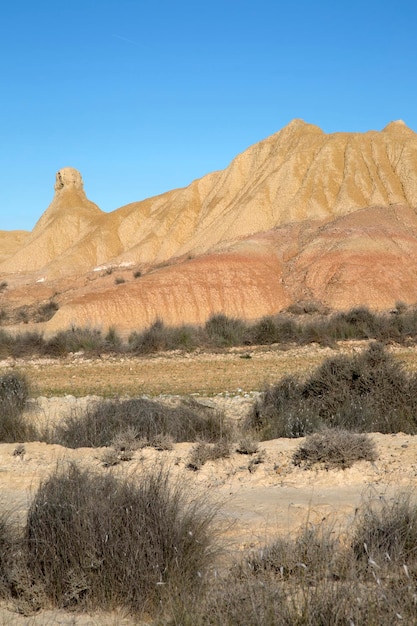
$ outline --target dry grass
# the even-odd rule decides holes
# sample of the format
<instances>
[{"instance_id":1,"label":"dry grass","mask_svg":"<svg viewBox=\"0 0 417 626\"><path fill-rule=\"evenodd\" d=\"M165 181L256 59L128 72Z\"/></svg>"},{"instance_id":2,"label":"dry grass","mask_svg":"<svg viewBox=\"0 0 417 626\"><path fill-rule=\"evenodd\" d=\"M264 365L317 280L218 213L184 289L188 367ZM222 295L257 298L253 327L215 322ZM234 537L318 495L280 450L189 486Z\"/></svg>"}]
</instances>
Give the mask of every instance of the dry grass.
<instances>
[{"instance_id":1,"label":"dry grass","mask_svg":"<svg viewBox=\"0 0 417 626\"><path fill-rule=\"evenodd\" d=\"M34 440L37 434L36 430L24 416L23 414L29 395L29 384L27 378L19 372L9 371L0 376L0 442L22 442Z\"/></svg>"},{"instance_id":2,"label":"dry grass","mask_svg":"<svg viewBox=\"0 0 417 626\"><path fill-rule=\"evenodd\" d=\"M72 463L66 470L58 471L41 484L28 513L24 544L32 579L38 583L54 606L90 609L109 609L124 605L136 614L145 612L158 613L164 598L179 591L184 597L192 596L201 583L212 556L212 539L211 528L215 511L199 498L190 499L189 495L178 482L174 483L165 469L160 467L133 480L117 479L110 473L100 474L80 469Z\"/></svg>"},{"instance_id":3,"label":"dry grass","mask_svg":"<svg viewBox=\"0 0 417 626\"><path fill-rule=\"evenodd\" d=\"M99 472L85 471L71 464L44 481L36 494L28 515L24 536L19 535L6 518L0 525L0 594L24 612L32 612L47 606L86 611L123 607L137 616L144 614L154 626L234 626L238 624L265 626L349 626L415 624L416 609L417 551L417 508L413 493L399 493L392 500L379 496L363 503L349 528L341 530L327 521L316 524L307 523L293 536L281 536L263 546L240 553L237 561L223 552L221 560L214 564L213 509L189 491L189 481L173 482L163 466L130 480L121 479L111 469Z\"/></svg>"},{"instance_id":4,"label":"dry grass","mask_svg":"<svg viewBox=\"0 0 417 626\"><path fill-rule=\"evenodd\" d=\"M292 348L286 351L256 347L250 349L251 359L240 358L248 349L234 349L216 353L205 352L189 355L169 353L156 356L97 358L77 358L19 363L19 370L30 378L36 380L36 395L55 396L70 394L80 397L92 394L103 396L123 396L174 394L185 395L196 393L207 395L228 392L260 390L284 376L299 373L309 373L331 354L341 353L317 347ZM403 349L398 352L398 358L407 360L410 366L417 365L417 351ZM350 344L346 349L349 353L353 350Z\"/></svg>"},{"instance_id":5,"label":"dry grass","mask_svg":"<svg viewBox=\"0 0 417 626\"><path fill-rule=\"evenodd\" d=\"M366 503L351 532L351 542L333 526L328 524L308 525L293 538L280 538L257 551L245 555L221 577L212 581L198 606L189 607L189 612L179 621L172 619L169 624L185 623L200 626L233 626L240 623L261 626L389 626L396 624L414 624L416 613L415 579L416 575L416 507L407 495L399 494L397 502Z\"/></svg>"},{"instance_id":6,"label":"dry grass","mask_svg":"<svg viewBox=\"0 0 417 626\"><path fill-rule=\"evenodd\" d=\"M363 460L372 462L376 460L377 456L375 445L367 434L358 434L338 429L327 429L323 432L317 433L307 436L303 443L297 449L293 456L293 464L309 469L314 465L319 464L327 469L343 469L351 467L355 462Z\"/></svg>"},{"instance_id":7,"label":"dry grass","mask_svg":"<svg viewBox=\"0 0 417 626\"><path fill-rule=\"evenodd\" d=\"M207 462L230 457L231 451L231 443L226 439L222 439L214 443L200 442L195 445L191 451L188 463L187 464L188 469L196 471L200 469Z\"/></svg>"},{"instance_id":8,"label":"dry grass","mask_svg":"<svg viewBox=\"0 0 417 626\"><path fill-rule=\"evenodd\" d=\"M69 415L58 425L51 436L51 442L60 444L70 448L114 446L119 437L126 438L127 431L138 440L145 440L154 447L168 446L168 442L194 441L201 439L208 441L216 441L225 437L231 429L225 424L224 416L218 412L194 403L182 404L177 407L171 407L159 402L143 398L101 401L81 415Z\"/></svg>"},{"instance_id":9,"label":"dry grass","mask_svg":"<svg viewBox=\"0 0 417 626\"><path fill-rule=\"evenodd\" d=\"M411 433L417 432L417 376L406 371L398 361L380 343L371 343L364 351L349 356L339 355L327 359L304 380L298 375L285 377L267 389L248 417L245 427L256 429L260 438L271 439L282 437L302 437L326 427L333 427L360 432L378 432L387 433L401 431Z\"/></svg>"},{"instance_id":10,"label":"dry grass","mask_svg":"<svg viewBox=\"0 0 417 626\"><path fill-rule=\"evenodd\" d=\"M367 342L350 342L339 346L337 350L314 347L293 348L285 350L254 347L250 349L250 359L240 357L248 352L248 348L227 350L221 353L200 353L187 356L180 354L171 354L134 358L130 357L94 358L85 359L77 358L19 363L18 370L33 381L33 390L35 394L49 397L69 394L79 397L93 394L108 397L127 395L132 397L143 394L154 396L162 394L186 395L194 393L209 395L227 392L237 394L239 389L246 391L260 391L285 376L297 374L305 376L312 372L328 357L343 354L351 355L354 350L363 350ZM407 371L417 372L417 348L391 347L390 352L397 361L402 362ZM189 371L192 366L192 377Z\"/></svg>"}]
</instances>

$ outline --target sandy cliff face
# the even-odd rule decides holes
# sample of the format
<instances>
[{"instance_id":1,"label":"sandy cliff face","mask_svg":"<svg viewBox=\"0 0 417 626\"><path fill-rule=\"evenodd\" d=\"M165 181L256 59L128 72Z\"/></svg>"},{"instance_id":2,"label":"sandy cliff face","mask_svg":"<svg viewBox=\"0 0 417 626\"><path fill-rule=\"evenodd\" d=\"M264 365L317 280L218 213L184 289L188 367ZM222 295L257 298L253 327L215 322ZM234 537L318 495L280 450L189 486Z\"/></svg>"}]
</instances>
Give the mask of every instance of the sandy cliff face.
<instances>
[{"instance_id":1,"label":"sandy cliff face","mask_svg":"<svg viewBox=\"0 0 417 626\"><path fill-rule=\"evenodd\" d=\"M28 237L30 233L27 231L0 231L0 263L17 252L24 244Z\"/></svg>"},{"instance_id":2,"label":"sandy cliff face","mask_svg":"<svg viewBox=\"0 0 417 626\"><path fill-rule=\"evenodd\" d=\"M401 121L390 123L382 132L324 134L319 128L296 119L285 128L239 155L224 171L214 172L184 187L105 214L85 197L80 173L68 167L58 173L53 202L19 247L12 243L0 258L1 275L34 272L48 280L62 280L86 274L99 266L142 268L143 277L121 285L92 283L73 293L49 323L52 330L73 323L142 327L160 317L168 323L201 322L217 311L253 319L279 310L295 300L315 298L337 309L362 303L379 309L391 306L396 300L417 301L415 269L417 258L417 135Z\"/></svg>"},{"instance_id":3,"label":"sandy cliff face","mask_svg":"<svg viewBox=\"0 0 417 626\"><path fill-rule=\"evenodd\" d=\"M123 207L109 214L104 214L85 197L80 174L70 168L63 169L54 199L25 244L6 264L0 264L0 271L18 271L33 268L34 255L37 269L43 268L48 275L59 275L90 270L94 265L113 261L148 264L159 263L186 254L201 254L210 251L214 246L288 223L314 219L331 219L372 205L387 206L400 203L417 207L417 135L402 122L391 123L381 132L324 134L318 127L295 120L282 130L240 154L224 171L212 173L192 183L189 187L172 191L157 197Z\"/></svg>"},{"instance_id":4,"label":"sandy cliff face","mask_svg":"<svg viewBox=\"0 0 417 626\"><path fill-rule=\"evenodd\" d=\"M50 205L41 217L30 234L25 238L22 246L13 254L0 264L0 271L13 273L20 272L31 272L45 268L53 261L62 257L65 252L79 241L97 222L103 213L96 205L88 200L83 189L83 183L80 173L75 169L68 167L60 170L56 176L55 195ZM68 267L65 273L73 273L76 268Z\"/></svg>"}]
</instances>

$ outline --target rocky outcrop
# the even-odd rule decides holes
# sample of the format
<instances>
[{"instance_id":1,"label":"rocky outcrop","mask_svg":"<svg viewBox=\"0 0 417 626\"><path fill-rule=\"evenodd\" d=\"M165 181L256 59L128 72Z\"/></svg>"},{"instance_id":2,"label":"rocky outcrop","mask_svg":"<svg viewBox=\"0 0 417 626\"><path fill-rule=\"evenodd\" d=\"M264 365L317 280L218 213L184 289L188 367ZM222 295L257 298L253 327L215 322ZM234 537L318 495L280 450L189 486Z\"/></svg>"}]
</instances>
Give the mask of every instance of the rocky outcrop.
<instances>
[{"instance_id":1,"label":"rocky outcrop","mask_svg":"<svg viewBox=\"0 0 417 626\"><path fill-rule=\"evenodd\" d=\"M34 272L47 268L50 263L62 257L68 249L76 245L88 231L92 229L104 213L95 204L88 200L85 194L81 174L75 169L68 167L60 170L56 175L55 194L52 202L36 224L32 232L25 238L22 246L13 254L0 264L0 272L5 273ZM63 268L60 273L73 273L78 268L68 267L67 269Z\"/></svg>"},{"instance_id":2,"label":"rocky outcrop","mask_svg":"<svg viewBox=\"0 0 417 626\"><path fill-rule=\"evenodd\" d=\"M72 281L72 291L68 290L57 313L48 324L48 333L75 324L131 329L144 327L159 318L169 324L200 323L217 312L252 319L277 312L297 300L316 299L333 308L346 308L359 303L375 308L391 307L396 301L417 302L417 216L417 135L401 121L393 122L380 132L324 134L319 128L296 119L284 129L238 155L225 170L209 174L190 185L105 214L85 197L80 173L68 167L57 173L54 200L19 248L10 247L0 262L0 275L24 273L39 280ZM141 269L142 275L138 281L126 273L123 284L115 284L114 278L96 281L102 270L108 267Z\"/></svg>"},{"instance_id":3,"label":"rocky outcrop","mask_svg":"<svg viewBox=\"0 0 417 626\"><path fill-rule=\"evenodd\" d=\"M417 207L417 135L402 122L391 123L381 132L325 134L317 127L296 119L284 129L243 152L223 171L213 173L191 183L189 187L168 192L159 196L128 205L106 215L85 198L80 174L70 168L61 170L57 179L55 198L22 248L4 264L0 264L0 271L19 271L33 268L33 263L47 275L54 276L87 271L99 264L109 263L156 264L189 254L198 255L207 253L217 246L289 223L311 220L330 220L368 206L390 206L394 203Z\"/></svg>"}]
</instances>

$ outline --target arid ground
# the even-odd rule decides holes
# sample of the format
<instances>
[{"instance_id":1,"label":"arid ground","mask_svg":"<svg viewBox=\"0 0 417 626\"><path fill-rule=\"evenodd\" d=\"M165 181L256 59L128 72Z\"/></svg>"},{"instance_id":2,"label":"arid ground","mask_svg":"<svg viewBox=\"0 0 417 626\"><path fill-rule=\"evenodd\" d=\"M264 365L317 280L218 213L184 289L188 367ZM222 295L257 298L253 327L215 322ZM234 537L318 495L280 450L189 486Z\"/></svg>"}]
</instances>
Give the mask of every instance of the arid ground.
<instances>
[{"instance_id":1,"label":"arid ground","mask_svg":"<svg viewBox=\"0 0 417 626\"><path fill-rule=\"evenodd\" d=\"M364 498L394 497L400 489L415 490L417 482L417 437L404 434L383 435L376 433L370 435L377 448L376 462L360 461L347 469L328 470L321 467L307 470L293 465L292 456L301 439L284 439L260 442L264 462L253 464L248 456L236 452L229 458L208 462L196 473L186 468L192 443L176 444L173 450L161 452L148 448L136 451L132 460L102 471L133 474L160 461L169 464L173 474L186 479L192 488L201 489L218 504L223 531L220 538L226 554L236 555L239 551L255 549L277 534L288 534L304 524L325 519L342 529L353 522L357 509ZM365 342L347 342L334 349L313 346L283 350L274 347L226 350L215 353L200 352L187 354L176 352L140 358L106 356L99 359L88 359L80 355L72 355L63 360L50 359L2 361L1 372L12 367L25 373L32 385L32 398L27 412L31 419L50 424L95 401L97 396L141 396L160 397L163 401L176 404L180 396L192 395L195 400L213 408L221 408L229 419L236 421L244 417L263 388L288 373L307 373L329 356L342 352L350 353L364 348ZM24 450L16 454L16 444L0 444L1 509L8 510L18 519L22 520L39 482L58 466L74 460L87 467L102 467L102 450L87 448L72 450L56 445L33 442L24 444ZM16 614L13 604L2 607L0 624L133 624L128 616L120 614L91 616L53 611L27 616ZM417 369L417 348L391 347L393 353L409 370Z\"/></svg>"}]
</instances>

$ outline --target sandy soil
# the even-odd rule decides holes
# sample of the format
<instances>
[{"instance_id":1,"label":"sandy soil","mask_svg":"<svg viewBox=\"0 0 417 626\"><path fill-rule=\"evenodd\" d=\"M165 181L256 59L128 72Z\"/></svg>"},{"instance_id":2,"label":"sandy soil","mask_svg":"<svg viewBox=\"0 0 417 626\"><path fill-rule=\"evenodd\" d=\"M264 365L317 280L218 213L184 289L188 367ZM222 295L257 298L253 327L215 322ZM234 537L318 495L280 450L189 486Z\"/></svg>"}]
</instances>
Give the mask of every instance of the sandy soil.
<instances>
[{"instance_id":1,"label":"sandy soil","mask_svg":"<svg viewBox=\"0 0 417 626\"><path fill-rule=\"evenodd\" d=\"M275 535L293 532L301 525L325 519L343 528L352 523L363 498L391 498L402 489L415 490L417 485L417 437L404 434L386 435L375 433L370 436L375 442L379 458L374 462L359 462L347 470L305 469L293 465L291 457L302 440L282 439L260 443L260 447L264 452L264 462L255 465L251 464L251 457L234 452L230 458L208 463L195 473L186 467L193 443L176 444L171 452L159 452L148 448L136 452L132 460L110 469L104 468L101 460L102 450L89 448L73 450L37 442L24 443L24 454L15 456L16 444L0 444L0 510L11 510L14 517L22 522L39 482L57 467L73 461L100 471L132 475L161 461L169 465L173 475L187 481L187 485L213 498L213 503L220 503L219 516L223 529L222 536L227 554L235 555L244 549L255 549ZM300 347L297 352L252 351L252 359L241 359L239 351L216 355L198 355L191 360L185 355L168 355L138 360L136 365L147 378L149 386L157 373L162 387L174 372L180 373L171 388L173 395L164 394L163 401L177 402L185 380L194 381L198 372L205 373L211 393L203 396L204 388L198 386L197 401L224 409L228 417L235 420L244 416L259 392L268 371L271 377L284 371L306 371L329 354L329 350L315 349L305 352ZM119 376L123 368L135 367L134 360L110 360L79 363L74 356L69 362L15 363L35 381L40 390L53 389L52 381L67 372L67 376L76 376L77 389L82 390L82 378L97 371L97 378L91 377L92 388L101 375L106 382L112 370L115 387L118 391L126 381L131 381L130 374L124 379ZM81 624L128 624L132 621L125 615L77 615L54 611L28 617L17 615L14 605L3 606L0 615L0 624ZM32 420L52 423L70 412L82 410L97 397L77 398L73 395L45 398L46 394L30 402L29 414ZM247 388L234 373L234 363L241 374L245 367L252 367L258 378L249 377ZM415 365L415 351L399 349L395 353L412 369ZM128 384L123 387L125 395L131 388ZM216 378L220 366L224 372ZM348 350L361 349L356 344ZM160 389L157 385L146 389Z\"/></svg>"},{"instance_id":2,"label":"sandy soil","mask_svg":"<svg viewBox=\"0 0 417 626\"><path fill-rule=\"evenodd\" d=\"M403 434L385 435L376 433L371 435L377 446L378 458L375 463L359 462L349 469L328 471L322 468L307 470L292 465L292 454L301 441L280 439L261 443L265 455L264 462L251 468L250 457L235 452L230 458L207 463L199 472L193 472L186 467L192 444L177 444L172 451L163 452L147 449L136 452L133 459L111 469L104 468L100 458L103 451L99 449L68 450L60 446L34 442L25 444L25 454L14 456L15 444L0 444L0 509L11 510L14 517L23 522L28 507L40 481L48 476L51 471L72 461L99 471L133 475L160 461L169 465L173 475L185 480L190 487L212 498L215 506L219 506L219 519L223 528L222 537L227 554L235 555L243 549L255 549L277 534L286 534L307 523L314 523L325 519L343 529L353 522L356 510L364 498L392 498L401 490L415 490L417 483L417 437ZM8 605L0 615L0 624L129 624L128 616L116 615L76 616L62 612L44 612L39 616L23 617L13 613L14 605Z\"/></svg>"}]
</instances>

